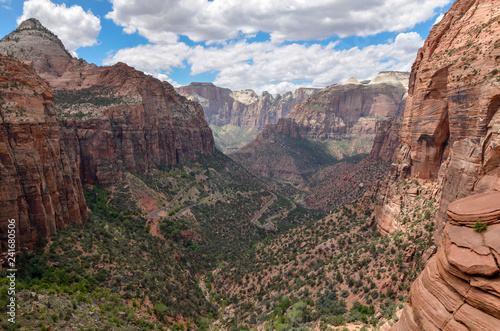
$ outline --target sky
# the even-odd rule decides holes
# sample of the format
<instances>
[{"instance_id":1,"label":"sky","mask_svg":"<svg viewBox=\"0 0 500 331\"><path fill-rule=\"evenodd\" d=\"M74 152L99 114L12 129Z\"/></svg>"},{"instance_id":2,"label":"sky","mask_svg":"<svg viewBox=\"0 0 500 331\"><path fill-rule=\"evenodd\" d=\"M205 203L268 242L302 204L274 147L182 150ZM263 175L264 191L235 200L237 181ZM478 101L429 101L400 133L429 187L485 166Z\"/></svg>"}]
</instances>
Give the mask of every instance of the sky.
<instances>
[{"instance_id":1,"label":"sky","mask_svg":"<svg viewBox=\"0 0 500 331\"><path fill-rule=\"evenodd\" d=\"M27 0L0 0L0 37L7 35L26 19L34 17L61 39L67 49L75 56L98 65L111 65L122 62L177 86L187 85L193 82L211 82L218 86L235 90L252 89L259 94L263 91L282 94L300 87L325 87L353 77L362 80L373 78L378 72L388 70L409 71L433 24L439 21L452 4L450 0L244 0Z\"/></svg>"}]
</instances>

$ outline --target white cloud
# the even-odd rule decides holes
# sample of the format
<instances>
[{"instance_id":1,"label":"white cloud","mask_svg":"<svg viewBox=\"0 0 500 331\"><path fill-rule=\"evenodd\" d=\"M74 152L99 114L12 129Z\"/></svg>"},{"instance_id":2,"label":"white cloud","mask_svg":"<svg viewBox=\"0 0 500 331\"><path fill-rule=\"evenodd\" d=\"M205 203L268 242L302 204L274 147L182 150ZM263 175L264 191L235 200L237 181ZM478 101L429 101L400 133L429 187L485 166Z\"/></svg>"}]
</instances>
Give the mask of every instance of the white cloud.
<instances>
[{"instance_id":1,"label":"white cloud","mask_svg":"<svg viewBox=\"0 0 500 331\"><path fill-rule=\"evenodd\" d=\"M101 29L100 19L93 14L90 10L85 12L81 6L74 5L68 8L65 4L58 5L53 3L49 0L29 0L24 2L22 16L17 19L18 24L27 19L32 18L36 18L47 28L55 33L61 40L67 49L74 54L76 50L80 47L92 46L97 44L97 37Z\"/></svg>"},{"instance_id":2,"label":"white cloud","mask_svg":"<svg viewBox=\"0 0 500 331\"><path fill-rule=\"evenodd\" d=\"M412 28L418 23L426 21L435 15L436 9L448 4L452 0L360 0L356 1L346 0L317 0L313 1L295 0L274 1L264 0L219 0L213 1L197 0L110 0L114 9L105 16L123 27L126 33L137 32L154 43L175 43L178 35L185 35L194 41L219 41L252 35L260 31L270 33L272 41L279 43L285 40L314 40L323 39L336 35L340 37L353 36L367 36L386 31L399 32Z\"/></svg>"},{"instance_id":3,"label":"white cloud","mask_svg":"<svg viewBox=\"0 0 500 331\"><path fill-rule=\"evenodd\" d=\"M434 25L438 24L443 18L444 17L444 13L441 13L436 19L434 23Z\"/></svg>"},{"instance_id":4,"label":"white cloud","mask_svg":"<svg viewBox=\"0 0 500 331\"><path fill-rule=\"evenodd\" d=\"M175 43L177 44L161 45L154 45L150 44L146 45L141 45L131 48L125 48L120 50L103 61L103 65L111 65L117 62L123 62L135 67L137 69L147 72L152 72L157 74L163 71L170 72L173 67L184 67L183 61L184 61L190 52L190 47L183 43Z\"/></svg>"},{"instance_id":5,"label":"white cloud","mask_svg":"<svg viewBox=\"0 0 500 331\"><path fill-rule=\"evenodd\" d=\"M186 60L191 66L191 74L195 75L208 72L217 72L214 84L236 90L251 88L260 93L265 90L273 94L287 92L301 86L322 87L343 81L352 76L361 80L374 77L378 72L385 70L394 70L409 71L414 60L418 49L424 42L417 32L400 33L395 39L382 44L366 46L362 48L357 46L342 50L336 49L336 42L327 45L313 44L308 46L299 44L279 45L272 42L259 42L249 43L245 40L221 46L204 47L198 46L191 48L183 43L167 45L149 45L121 50L106 60L104 64L111 64L121 61L147 72L154 72L156 76L175 67L183 66Z\"/></svg>"}]
</instances>

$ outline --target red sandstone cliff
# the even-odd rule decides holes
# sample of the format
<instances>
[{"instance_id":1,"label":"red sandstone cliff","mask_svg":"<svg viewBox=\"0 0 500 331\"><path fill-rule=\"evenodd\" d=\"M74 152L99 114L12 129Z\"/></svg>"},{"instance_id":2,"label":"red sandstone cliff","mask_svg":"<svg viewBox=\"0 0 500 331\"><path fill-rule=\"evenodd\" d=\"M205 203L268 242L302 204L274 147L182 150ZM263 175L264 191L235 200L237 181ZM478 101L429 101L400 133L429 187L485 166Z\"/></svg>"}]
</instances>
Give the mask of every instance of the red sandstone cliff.
<instances>
[{"instance_id":1,"label":"red sandstone cliff","mask_svg":"<svg viewBox=\"0 0 500 331\"><path fill-rule=\"evenodd\" d=\"M440 209L437 216L438 238L445 224L445 213L449 203L460 198L490 190L500 185L500 115L498 111L500 103L500 15L500 3L489 0L463 0L455 3L440 23L433 27L424 45L419 51L411 72L407 104L404 112L400 146L391 174L379 192L380 205L376 209L377 222L381 231L390 232L397 228L397 219L400 215L396 181L407 177L439 182L442 188L438 198Z\"/></svg>"},{"instance_id":2,"label":"red sandstone cliff","mask_svg":"<svg viewBox=\"0 0 500 331\"><path fill-rule=\"evenodd\" d=\"M406 96L408 80L408 74L400 72L382 72L368 83L363 84L352 78L344 83L329 86L312 96L305 102L297 106L295 110L289 115L301 128L301 133L304 138L323 140L327 139L340 140L367 135L369 140L373 140L379 122L388 118L400 115Z\"/></svg>"},{"instance_id":3,"label":"red sandstone cliff","mask_svg":"<svg viewBox=\"0 0 500 331\"><path fill-rule=\"evenodd\" d=\"M158 166L180 163L185 159L194 159L197 153L212 153L215 149L212 133L205 120L201 106L177 94L171 85L148 76L122 63L109 67L100 67L70 56L57 37L47 30L35 18L24 22L14 31L0 41L0 53L9 54L34 67L38 74L47 80L55 92L57 115L61 119L64 145L69 155L76 160L83 180L92 183L109 184L119 178L123 169L144 174Z\"/></svg>"},{"instance_id":4,"label":"red sandstone cliff","mask_svg":"<svg viewBox=\"0 0 500 331\"><path fill-rule=\"evenodd\" d=\"M283 118L289 115L297 105L305 101L311 95L320 89L306 88L297 89L294 93L290 92L274 97L267 92L263 92L260 97L253 90L234 91L224 88L217 87L211 83L192 83L188 86L184 86L176 89L179 93L191 100L199 102L203 107L207 121L210 125L222 126L229 124L241 127L253 128L260 132L267 124L277 123L278 119Z\"/></svg>"},{"instance_id":5,"label":"red sandstone cliff","mask_svg":"<svg viewBox=\"0 0 500 331\"><path fill-rule=\"evenodd\" d=\"M6 252L8 219L16 219L17 239L16 248L32 248L38 234L45 237L65 227L68 223L80 224L87 219L86 206L81 183L75 162L66 155L62 141L53 101L53 94L46 81L40 78L32 68L12 58L0 55L0 219L0 233L1 251Z\"/></svg>"}]
</instances>

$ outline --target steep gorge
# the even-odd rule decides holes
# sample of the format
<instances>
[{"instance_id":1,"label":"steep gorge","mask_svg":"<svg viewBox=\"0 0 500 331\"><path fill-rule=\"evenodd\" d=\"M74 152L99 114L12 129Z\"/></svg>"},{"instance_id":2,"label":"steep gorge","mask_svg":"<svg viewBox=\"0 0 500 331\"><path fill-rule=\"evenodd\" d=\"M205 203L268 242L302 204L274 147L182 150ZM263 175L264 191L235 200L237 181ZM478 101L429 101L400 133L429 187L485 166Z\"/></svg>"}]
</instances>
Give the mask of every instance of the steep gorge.
<instances>
[{"instance_id":1,"label":"steep gorge","mask_svg":"<svg viewBox=\"0 0 500 331\"><path fill-rule=\"evenodd\" d=\"M372 81L361 83L353 78L341 84L336 84L325 88L311 96L303 103L297 106L287 119L281 119L275 124L269 124L255 140L231 156L243 165L256 171L265 176L287 181L300 182L323 167L342 159L370 153L378 127L384 128L389 134L388 124L382 124L385 120L400 115L406 96L408 73L394 72L381 72ZM387 148L386 160L393 153ZM376 148L380 148L383 140L381 136ZM372 161L380 154L376 151L373 155ZM309 155L311 150L314 150L314 155ZM395 133L398 128L393 128Z\"/></svg>"}]
</instances>

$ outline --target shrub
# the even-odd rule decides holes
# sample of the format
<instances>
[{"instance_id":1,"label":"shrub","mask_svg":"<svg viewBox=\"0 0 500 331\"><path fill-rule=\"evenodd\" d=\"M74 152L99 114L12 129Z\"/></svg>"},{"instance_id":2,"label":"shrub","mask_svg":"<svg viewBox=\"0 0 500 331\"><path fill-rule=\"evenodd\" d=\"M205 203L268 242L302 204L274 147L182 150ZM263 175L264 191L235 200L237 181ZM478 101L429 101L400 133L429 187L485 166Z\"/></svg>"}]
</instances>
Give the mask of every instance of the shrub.
<instances>
[{"instance_id":1,"label":"shrub","mask_svg":"<svg viewBox=\"0 0 500 331\"><path fill-rule=\"evenodd\" d=\"M488 227L487 225L482 223L482 222L479 221L475 223L474 224L472 227L473 230L478 233L481 233L486 231Z\"/></svg>"}]
</instances>

